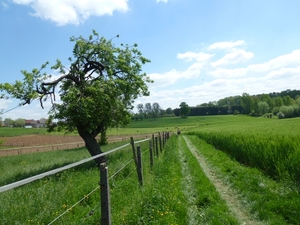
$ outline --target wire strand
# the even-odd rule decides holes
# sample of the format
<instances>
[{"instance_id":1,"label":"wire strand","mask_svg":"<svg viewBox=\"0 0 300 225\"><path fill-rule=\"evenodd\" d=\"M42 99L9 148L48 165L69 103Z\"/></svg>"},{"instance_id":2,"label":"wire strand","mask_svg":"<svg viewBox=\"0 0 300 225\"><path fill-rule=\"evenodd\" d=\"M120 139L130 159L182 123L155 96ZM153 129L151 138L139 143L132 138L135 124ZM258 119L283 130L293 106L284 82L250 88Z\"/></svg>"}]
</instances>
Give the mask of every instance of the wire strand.
<instances>
[{"instance_id":1,"label":"wire strand","mask_svg":"<svg viewBox=\"0 0 300 225\"><path fill-rule=\"evenodd\" d=\"M97 187L92 191L86 195L84 197L74 204L64 212L57 217L52 221L49 223L47 224L49 225L55 222L56 221L72 209L81 202L93 193L98 189L101 187L99 186Z\"/></svg>"},{"instance_id":2,"label":"wire strand","mask_svg":"<svg viewBox=\"0 0 300 225\"><path fill-rule=\"evenodd\" d=\"M108 178L111 179L124 169L127 165L133 161L133 159L130 160L122 167L117 171L110 177Z\"/></svg>"},{"instance_id":3,"label":"wire strand","mask_svg":"<svg viewBox=\"0 0 300 225\"><path fill-rule=\"evenodd\" d=\"M2 110L0 111L0 115L2 115L11 111L17 108L22 106L22 104L18 104L17 106L7 110L6 111Z\"/></svg>"}]
</instances>

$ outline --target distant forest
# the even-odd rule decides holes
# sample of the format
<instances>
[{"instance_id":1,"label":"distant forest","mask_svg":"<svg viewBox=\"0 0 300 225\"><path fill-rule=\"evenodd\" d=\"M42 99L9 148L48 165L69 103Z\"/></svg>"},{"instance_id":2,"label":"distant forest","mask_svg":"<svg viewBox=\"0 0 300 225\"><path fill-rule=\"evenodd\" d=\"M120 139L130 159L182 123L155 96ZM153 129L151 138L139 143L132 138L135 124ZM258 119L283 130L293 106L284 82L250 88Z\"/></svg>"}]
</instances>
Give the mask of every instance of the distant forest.
<instances>
[{"instance_id":1,"label":"distant forest","mask_svg":"<svg viewBox=\"0 0 300 225\"><path fill-rule=\"evenodd\" d=\"M215 115L238 114L244 114L252 116L261 116L272 117L274 114L280 118L287 118L296 117L300 116L300 90L291 90L289 89L284 91L278 92L274 92L267 94L250 95L244 92L242 95L228 97L215 101L201 104L194 107L190 107L190 111L189 116ZM175 116L180 116L180 107L173 110Z\"/></svg>"}]
</instances>

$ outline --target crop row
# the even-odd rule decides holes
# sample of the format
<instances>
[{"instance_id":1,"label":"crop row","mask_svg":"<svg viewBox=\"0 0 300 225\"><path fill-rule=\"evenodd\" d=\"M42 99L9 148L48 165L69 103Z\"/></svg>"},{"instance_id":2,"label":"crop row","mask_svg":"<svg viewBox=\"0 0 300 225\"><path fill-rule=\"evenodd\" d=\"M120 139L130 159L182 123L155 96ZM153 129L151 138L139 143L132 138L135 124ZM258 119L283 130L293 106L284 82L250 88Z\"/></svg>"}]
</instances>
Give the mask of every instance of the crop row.
<instances>
[{"instance_id":1,"label":"crop row","mask_svg":"<svg viewBox=\"0 0 300 225\"><path fill-rule=\"evenodd\" d=\"M269 123L246 124L242 127L234 129L213 129L191 132L189 134L195 134L200 138L205 140L210 144L214 145L218 149L223 151L230 155L239 162L249 166L258 168L274 179L285 180L292 181L296 183L300 183L300 170L299 166L300 162L300 141L299 136L300 130L295 121L286 121L280 124L275 120Z\"/></svg>"}]
</instances>

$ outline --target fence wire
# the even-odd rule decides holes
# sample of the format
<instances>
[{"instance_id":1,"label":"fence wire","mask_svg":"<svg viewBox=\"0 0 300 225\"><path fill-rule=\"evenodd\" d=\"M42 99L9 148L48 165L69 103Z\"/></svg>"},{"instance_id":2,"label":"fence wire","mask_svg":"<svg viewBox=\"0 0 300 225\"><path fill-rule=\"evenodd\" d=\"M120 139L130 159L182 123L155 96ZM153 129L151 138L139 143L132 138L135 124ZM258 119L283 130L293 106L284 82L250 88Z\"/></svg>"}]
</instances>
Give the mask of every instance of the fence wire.
<instances>
[{"instance_id":1,"label":"fence wire","mask_svg":"<svg viewBox=\"0 0 300 225\"><path fill-rule=\"evenodd\" d=\"M53 223L63 216L64 215L71 210L77 205L84 200L93 193L101 187L99 186L92 191L86 195L84 197L74 204L64 212L57 217L52 221L49 223L47 224L49 225Z\"/></svg>"},{"instance_id":2,"label":"fence wire","mask_svg":"<svg viewBox=\"0 0 300 225\"><path fill-rule=\"evenodd\" d=\"M114 152L130 145L130 143L128 143L126 144L121 146L107 152L99 154L95 156L76 162L50 171L31 177L13 183L0 187L0 193L5 191L10 190L17 187L30 183L37 180L41 179L50 175L53 175L59 172L72 168L85 163L93 160L106 155L110 154ZM150 139L146 139L135 142L136 143L144 142Z\"/></svg>"},{"instance_id":3,"label":"fence wire","mask_svg":"<svg viewBox=\"0 0 300 225\"><path fill-rule=\"evenodd\" d=\"M32 182L43 178L47 176L52 175L57 173L74 167L85 163L95 159L102 156L110 154L118 150L128 146L131 144L129 143L124 145L123 145L107 152L76 162L63 167L58 168L38 175L19 181L0 187L0 193ZM100 185L93 190L82 198L61 214L51 221L51 222L47 224L50 225L54 223L80 203L100 188ZM118 174L127 166L134 160L132 159L131 159L112 175L108 178L111 179L113 178ZM144 142L151 139L149 137L148 139L144 139L139 141L134 142L135 144L143 142ZM124 179L126 179L134 172L132 172L128 174L128 176ZM141 154L143 154L148 151L150 150L148 149ZM93 211L94 210L90 210L90 212L88 215ZM96 206L92 209L94 209L98 206Z\"/></svg>"}]
</instances>

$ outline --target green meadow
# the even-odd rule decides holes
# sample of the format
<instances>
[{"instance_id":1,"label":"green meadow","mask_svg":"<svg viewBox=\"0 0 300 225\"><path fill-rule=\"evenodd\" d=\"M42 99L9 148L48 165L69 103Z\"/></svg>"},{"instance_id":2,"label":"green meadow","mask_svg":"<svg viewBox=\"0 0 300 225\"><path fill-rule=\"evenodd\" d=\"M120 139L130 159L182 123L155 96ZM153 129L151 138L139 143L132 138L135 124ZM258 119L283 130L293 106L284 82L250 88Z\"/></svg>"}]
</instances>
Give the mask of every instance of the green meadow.
<instances>
[{"instance_id":1,"label":"green meadow","mask_svg":"<svg viewBox=\"0 0 300 225\"><path fill-rule=\"evenodd\" d=\"M236 198L242 202L241 207L246 210L251 221L258 221L258 224L300 224L300 201L299 190L300 173L298 168L300 156L300 119L269 119L230 115L181 118L162 118L155 120L134 121L125 128L111 129L108 135L125 134L146 134L167 131L176 133L178 127L182 131L182 135L178 136L174 134L167 142L162 151L154 157L154 166L150 167L149 148L149 141L140 143L142 151L144 186L139 186L131 147L128 146L108 156L108 162L112 217L112 224L229 224L242 224L244 219L233 213L227 201L223 199L213 183L209 180L186 142L186 138L190 140L198 154L204 157L210 168L217 176L221 185L227 185L235 191ZM93 161L17 188L0 193L0 224L70 224L100 224L99 170ZM4 157L0 157L0 168L2 172L0 186L48 171L89 157L88 151L84 148L70 150L54 151ZM105 152L128 142L121 142L102 146Z\"/></svg>"}]
</instances>

